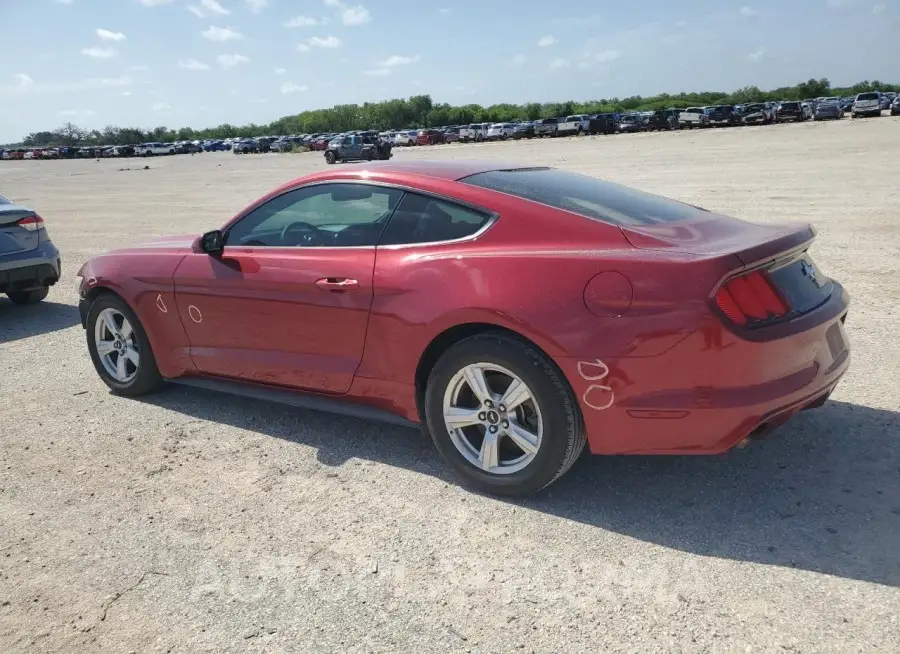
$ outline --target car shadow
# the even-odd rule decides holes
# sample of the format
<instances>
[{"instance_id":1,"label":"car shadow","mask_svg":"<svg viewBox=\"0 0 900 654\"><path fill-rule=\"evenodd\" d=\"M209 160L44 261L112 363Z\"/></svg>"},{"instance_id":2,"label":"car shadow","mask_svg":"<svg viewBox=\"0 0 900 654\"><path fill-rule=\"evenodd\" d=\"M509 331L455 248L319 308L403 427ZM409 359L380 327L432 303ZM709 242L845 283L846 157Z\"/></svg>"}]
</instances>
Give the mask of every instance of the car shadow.
<instances>
[{"instance_id":1,"label":"car shadow","mask_svg":"<svg viewBox=\"0 0 900 654\"><path fill-rule=\"evenodd\" d=\"M802 413L766 439L721 456L655 456L583 457L565 477L539 496L509 503L698 555L794 568L900 587L900 413L830 400L822 408ZM199 389L177 387L143 399L153 404L204 420L232 425L316 448L319 462L337 467L353 457L371 460L456 482L421 431L222 395Z\"/></svg>"},{"instance_id":2,"label":"car shadow","mask_svg":"<svg viewBox=\"0 0 900 654\"><path fill-rule=\"evenodd\" d=\"M80 323L80 316L77 308L71 305L47 301L43 301L33 305L18 306L9 301L5 296L0 296L0 343L7 343L21 339L62 330Z\"/></svg>"}]
</instances>

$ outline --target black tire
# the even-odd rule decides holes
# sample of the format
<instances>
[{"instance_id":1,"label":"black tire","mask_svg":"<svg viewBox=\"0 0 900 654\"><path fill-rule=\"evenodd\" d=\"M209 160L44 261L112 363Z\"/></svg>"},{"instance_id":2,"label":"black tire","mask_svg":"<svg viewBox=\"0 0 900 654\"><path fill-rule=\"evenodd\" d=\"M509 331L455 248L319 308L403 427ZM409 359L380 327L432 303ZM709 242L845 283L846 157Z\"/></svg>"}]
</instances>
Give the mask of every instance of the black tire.
<instances>
[{"instance_id":1,"label":"black tire","mask_svg":"<svg viewBox=\"0 0 900 654\"><path fill-rule=\"evenodd\" d=\"M49 287L42 287L40 288L27 291L8 292L7 295L9 299L13 304L20 305L27 305L39 303L41 301L46 298L49 292Z\"/></svg>"},{"instance_id":2,"label":"black tire","mask_svg":"<svg viewBox=\"0 0 900 654\"><path fill-rule=\"evenodd\" d=\"M164 386L164 381L158 370L150 343L139 319L123 299L111 293L103 293L96 298L89 308L86 323L86 329L88 349L95 368L101 379L115 394L130 397L145 395L156 391ZM100 312L107 308L114 308L125 316L132 325L134 339L139 348L140 360L137 373L129 382L123 383L116 380L107 373L98 354L94 337L96 324Z\"/></svg>"},{"instance_id":3,"label":"black tire","mask_svg":"<svg viewBox=\"0 0 900 654\"><path fill-rule=\"evenodd\" d=\"M329 150L325 152L324 157L327 164L333 164L336 162L336 158L334 152Z\"/></svg>"},{"instance_id":4,"label":"black tire","mask_svg":"<svg viewBox=\"0 0 900 654\"><path fill-rule=\"evenodd\" d=\"M425 416L429 432L437 449L453 470L469 485L483 492L512 497L532 495L551 484L571 468L584 449L586 437L583 421L576 399L562 374L547 357L533 346L502 333L486 332L463 340L448 349L439 359L429 375L425 396ZM514 373L531 389L542 416L544 430L541 444L532 462L522 470L511 474L491 474L475 467L456 449L447 430L443 414L444 393L453 376L466 366L475 362L494 363Z\"/></svg>"}]
</instances>

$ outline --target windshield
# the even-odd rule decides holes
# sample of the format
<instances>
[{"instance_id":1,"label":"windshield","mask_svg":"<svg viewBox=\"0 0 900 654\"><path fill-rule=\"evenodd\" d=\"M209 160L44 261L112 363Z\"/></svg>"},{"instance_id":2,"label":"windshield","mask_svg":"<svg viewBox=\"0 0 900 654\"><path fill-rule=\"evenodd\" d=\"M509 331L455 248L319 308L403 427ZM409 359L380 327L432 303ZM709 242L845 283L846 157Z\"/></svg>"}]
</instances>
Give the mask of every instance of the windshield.
<instances>
[{"instance_id":1,"label":"windshield","mask_svg":"<svg viewBox=\"0 0 900 654\"><path fill-rule=\"evenodd\" d=\"M857 96L856 100L876 100L880 97L878 93L862 93Z\"/></svg>"},{"instance_id":2,"label":"windshield","mask_svg":"<svg viewBox=\"0 0 900 654\"><path fill-rule=\"evenodd\" d=\"M640 191L585 175L549 168L530 168L513 170L502 170L480 173L458 180L464 183L504 193L564 210L589 218L622 226L655 224L675 222L694 218L702 210L680 202Z\"/></svg>"}]
</instances>

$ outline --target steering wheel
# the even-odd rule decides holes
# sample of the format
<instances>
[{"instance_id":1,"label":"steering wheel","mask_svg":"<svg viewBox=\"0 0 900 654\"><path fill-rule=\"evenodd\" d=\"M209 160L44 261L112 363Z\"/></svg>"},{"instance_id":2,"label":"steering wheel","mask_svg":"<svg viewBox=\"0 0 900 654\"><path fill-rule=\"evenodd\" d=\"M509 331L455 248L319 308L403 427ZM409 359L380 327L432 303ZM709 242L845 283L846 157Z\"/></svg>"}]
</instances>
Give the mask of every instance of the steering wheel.
<instances>
[{"instance_id":1,"label":"steering wheel","mask_svg":"<svg viewBox=\"0 0 900 654\"><path fill-rule=\"evenodd\" d=\"M299 221L288 224L284 227L281 233L281 242L284 246L289 243L288 238L290 234L295 232L299 234L299 241L298 245L306 245L304 246L316 245L321 240L320 235L320 231L314 226L306 222Z\"/></svg>"}]
</instances>

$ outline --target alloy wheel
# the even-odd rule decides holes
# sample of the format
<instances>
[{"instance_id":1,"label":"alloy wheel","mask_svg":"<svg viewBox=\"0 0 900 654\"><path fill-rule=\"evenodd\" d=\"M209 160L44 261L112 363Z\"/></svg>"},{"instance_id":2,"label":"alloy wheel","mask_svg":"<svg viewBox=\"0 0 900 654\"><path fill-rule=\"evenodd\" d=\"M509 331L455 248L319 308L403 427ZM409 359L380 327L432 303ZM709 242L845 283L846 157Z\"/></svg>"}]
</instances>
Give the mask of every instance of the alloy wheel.
<instances>
[{"instance_id":1,"label":"alloy wheel","mask_svg":"<svg viewBox=\"0 0 900 654\"><path fill-rule=\"evenodd\" d=\"M94 337L97 354L104 369L110 377L120 383L128 383L137 375L140 363L140 348L133 328L126 316L116 309L112 308L105 308L99 314L95 322Z\"/></svg>"},{"instance_id":2,"label":"alloy wheel","mask_svg":"<svg viewBox=\"0 0 900 654\"><path fill-rule=\"evenodd\" d=\"M451 440L459 453L473 466L493 475L505 475L519 472L533 462L540 448L543 435L543 420L535 396L523 380L509 370L495 364L482 362L467 365L452 377L444 393L443 416Z\"/></svg>"}]
</instances>

